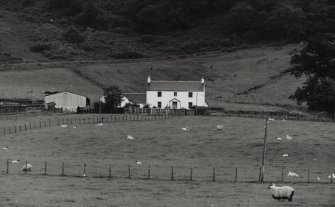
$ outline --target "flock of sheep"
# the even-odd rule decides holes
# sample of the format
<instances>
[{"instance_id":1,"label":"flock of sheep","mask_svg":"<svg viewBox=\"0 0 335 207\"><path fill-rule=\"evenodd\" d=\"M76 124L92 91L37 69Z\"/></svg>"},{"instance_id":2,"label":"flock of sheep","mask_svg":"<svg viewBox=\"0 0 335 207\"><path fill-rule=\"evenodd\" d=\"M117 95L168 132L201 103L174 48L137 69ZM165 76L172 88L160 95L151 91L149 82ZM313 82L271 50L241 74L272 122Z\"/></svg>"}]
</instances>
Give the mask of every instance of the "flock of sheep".
<instances>
[{"instance_id":1,"label":"flock of sheep","mask_svg":"<svg viewBox=\"0 0 335 207\"><path fill-rule=\"evenodd\" d=\"M283 186L281 187L277 186L273 183L271 183L268 187L268 189L270 189L273 198L279 201L282 200L286 200L286 199L291 202L293 200L294 190L292 187L288 186ZM22 166L22 170L23 172L28 173L32 171L32 164L28 163L27 163ZM298 177L299 175L293 171L289 171L287 175L290 176L294 177ZM12 164L16 164L20 162L19 158L16 160L7 160ZM223 125L218 125L217 124L216 129L222 131L224 130L224 125L222 124ZM129 135L127 135L126 139L129 140L133 140L134 138L133 136ZM180 129L184 131L189 131L190 129L188 126ZM289 134L284 137L288 140L292 140L292 138ZM68 125L64 124L59 126L63 128L68 128ZM335 178L335 172L328 177L329 178ZM135 161L137 165L141 165L143 163L140 161ZM103 123L99 123L95 126L99 127L103 126ZM2 150L8 150L8 146L2 148ZM279 140L283 140L283 138L278 137L275 139ZM282 157L288 157L288 154L283 154ZM268 119L268 124L270 121L274 121L274 119ZM73 128L77 128L77 126L73 126ZM317 177L318 181L319 180L321 178Z\"/></svg>"}]
</instances>

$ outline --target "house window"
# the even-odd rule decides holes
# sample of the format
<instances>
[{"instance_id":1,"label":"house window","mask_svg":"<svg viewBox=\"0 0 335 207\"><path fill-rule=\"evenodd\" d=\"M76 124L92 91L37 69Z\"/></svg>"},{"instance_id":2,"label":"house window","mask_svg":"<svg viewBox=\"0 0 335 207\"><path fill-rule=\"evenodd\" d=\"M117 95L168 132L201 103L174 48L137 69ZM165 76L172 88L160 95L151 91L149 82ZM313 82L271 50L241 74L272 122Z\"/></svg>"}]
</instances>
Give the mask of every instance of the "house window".
<instances>
[{"instance_id":1,"label":"house window","mask_svg":"<svg viewBox=\"0 0 335 207\"><path fill-rule=\"evenodd\" d=\"M188 97L191 97L189 98L193 97L193 92L189 92L188 95Z\"/></svg>"},{"instance_id":2,"label":"house window","mask_svg":"<svg viewBox=\"0 0 335 207\"><path fill-rule=\"evenodd\" d=\"M158 104L158 108L161 108L162 103L160 102L158 102L157 106Z\"/></svg>"},{"instance_id":3,"label":"house window","mask_svg":"<svg viewBox=\"0 0 335 207\"><path fill-rule=\"evenodd\" d=\"M162 97L162 92L160 90L157 94L158 97Z\"/></svg>"},{"instance_id":4,"label":"house window","mask_svg":"<svg viewBox=\"0 0 335 207\"><path fill-rule=\"evenodd\" d=\"M174 92L174 96L176 97L177 96L177 92Z\"/></svg>"},{"instance_id":5,"label":"house window","mask_svg":"<svg viewBox=\"0 0 335 207\"><path fill-rule=\"evenodd\" d=\"M190 102L189 101L188 106L189 109L192 108L193 104L194 103Z\"/></svg>"}]
</instances>

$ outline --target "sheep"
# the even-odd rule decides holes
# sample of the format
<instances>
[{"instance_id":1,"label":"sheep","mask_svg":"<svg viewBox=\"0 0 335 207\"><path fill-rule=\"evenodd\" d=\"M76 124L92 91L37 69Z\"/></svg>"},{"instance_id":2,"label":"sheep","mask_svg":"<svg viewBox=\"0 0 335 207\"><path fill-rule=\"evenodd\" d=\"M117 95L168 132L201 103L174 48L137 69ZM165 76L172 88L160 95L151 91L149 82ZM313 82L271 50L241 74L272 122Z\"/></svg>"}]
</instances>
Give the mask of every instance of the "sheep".
<instances>
[{"instance_id":1,"label":"sheep","mask_svg":"<svg viewBox=\"0 0 335 207\"><path fill-rule=\"evenodd\" d=\"M19 163L21 161L18 159L16 160L11 160L11 163L14 164Z\"/></svg>"},{"instance_id":2,"label":"sheep","mask_svg":"<svg viewBox=\"0 0 335 207\"><path fill-rule=\"evenodd\" d=\"M60 127L65 128L67 128L69 126L65 124L61 125L60 126Z\"/></svg>"},{"instance_id":3,"label":"sheep","mask_svg":"<svg viewBox=\"0 0 335 207\"><path fill-rule=\"evenodd\" d=\"M282 157L288 157L288 154L283 154Z\"/></svg>"},{"instance_id":4,"label":"sheep","mask_svg":"<svg viewBox=\"0 0 335 207\"><path fill-rule=\"evenodd\" d=\"M6 147L3 147L2 150L8 150L8 149L7 145Z\"/></svg>"},{"instance_id":5,"label":"sheep","mask_svg":"<svg viewBox=\"0 0 335 207\"><path fill-rule=\"evenodd\" d=\"M286 139L291 140L292 140L292 137L290 135L286 135Z\"/></svg>"},{"instance_id":6,"label":"sheep","mask_svg":"<svg viewBox=\"0 0 335 207\"><path fill-rule=\"evenodd\" d=\"M142 165L142 162L140 161L135 161L137 165Z\"/></svg>"},{"instance_id":7,"label":"sheep","mask_svg":"<svg viewBox=\"0 0 335 207\"><path fill-rule=\"evenodd\" d=\"M22 170L26 173L27 172L31 172L32 170L32 165L28 163L24 165L23 166Z\"/></svg>"},{"instance_id":8,"label":"sheep","mask_svg":"<svg viewBox=\"0 0 335 207\"><path fill-rule=\"evenodd\" d=\"M292 187L288 186L277 187L274 183L272 183L267 187L271 190L272 194L272 196L275 200L276 198L279 202L279 200L283 200L287 199L288 201L292 202L293 197L294 193L294 189Z\"/></svg>"},{"instance_id":9,"label":"sheep","mask_svg":"<svg viewBox=\"0 0 335 207\"><path fill-rule=\"evenodd\" d=\"M296 173L292 171L293 172L289 171L287 175L290 176L294 177L298 177L300 176Z\"/></svg>"},{"instance_id":10,"label":"sheep","mask_svg":"<svg viewBox=\"0 0 335 207\"><path fill-rule=\"evenodd\" d=\"M188 131L189 129L189 127L186 127L181 129L184 131Z\"/></svg>"},{"instance_id":11,"label":"sheep","mask_svg":"<svg viewBox=\"0 0 335 207\"><path fill-rule=\"evenodd\" d=\"M278 140L282 140L282 138L280 137L275 138Z\"/></svg>"},{"instance_id":12,"label":"sheep","mask_svg":"<svg viewBox=\"0 0 335 207\"><path fill-rule=\"evenodd\" d=\"M95 125L98 126L96 127L103 126L103 123L99 123Z\"/></svg>"},{"instance_id":13,"label":"sheep","mask_svg":"<svg viewBox=\"0 0 335 207\"><path fill-rule=\"evenodd\" d=\"M135 138L133 137L134 136L128 135L126 139L129 140L133 140Z\"/></svg>"},{"instance_id":14,"label":"sheep","mask_svg":"<svg viewBox=\"0 0 335 207\"><path fill-rule=\"evenodd\" d=\"M217 130L221 130L222 132L224 125L217 125Z\"/></svg>"}]
</instances>

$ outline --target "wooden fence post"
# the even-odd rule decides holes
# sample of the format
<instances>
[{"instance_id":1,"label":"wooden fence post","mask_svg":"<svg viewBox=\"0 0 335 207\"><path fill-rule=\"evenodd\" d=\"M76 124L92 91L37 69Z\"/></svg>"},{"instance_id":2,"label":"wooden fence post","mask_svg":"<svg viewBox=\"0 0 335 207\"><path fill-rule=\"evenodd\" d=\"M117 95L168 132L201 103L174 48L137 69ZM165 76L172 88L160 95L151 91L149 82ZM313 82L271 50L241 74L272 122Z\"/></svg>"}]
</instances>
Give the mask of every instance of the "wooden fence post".
<instances>
[{"instance_id":1,"label":"wooden fence post","mask_svg":"<svg viewBox=\"0 0 335 207\"><path fill-rule=\"evenodd\" d=\"M62 160L62 172L61 176L64 176L64 162Z\"/></svg>"},{"instance_id":2,"label":"wooden fence post","mask_svg":"<svg viewBox=\"0 0 335 207\"><path fill-rule=\"evenodd\" d=\"M131 176L131 167L132 166L128 165L128 177L130 180Z\"/></svg>"},{"instance_id":3,"label":"wooden fence post","mask_svg":"<svg viewBox=\"0 0 335 207\"><path fill-rule=\"evenodd\" d=\"M172 165L171 170L171 179L173 182L174 178L174 167Z\"/></svg>"},{"instance_id":4,"label":"wooden fence post","mask_svg":"<svg viewBox=\"0 0 335 207\"><path fill-rule=\"evenodd\" d=\"M283 183L284 179L284 167L282 167L281 176L281 180Z\"/></svg>"},{"instance_id":5,"label":"wooden fence post","mask_svg":"<svg viewBox=\"0 0 335 207\"><path fill-rule=\"evenodd\" d=\"M331 171L330 178L330 183L333 183L333 173Z\"/></svg>"},{"instance_id":6,"label":"wooden fence post","mask_svg":"<svg viewBox=\"0 0 335 207\"><path fill-rule=\"evenodd\" d=\"M146 178L150 179L151 170L150 165L149 163L148 170L148 177Z\"/></svg>"},{"instance_id":7,"label":"wooden fence post","mask_svg":"<svg viewBox=\"0 0 335 207\"><path fill-rule=\"evenodd\" d=\"M111 178L111 175L112 167L110 163L109 168L109 178Z\"/></svg>"},{"instance_id":8,"label":"wooden fence post","mask_svg":"<svg viewBox=\"0 0 335 207\"><path fill-rule=\"evenodd\" d=\"M28 170L27 165L27 160L26 163L25 173L26 175Z\"/></svg>"},{"instance_id":9,"label":"wooden fence post","mask_svg":"<svg viewBox=\"0 0 335 207\"><path fill-rule=\"evenodd\" d=\"M86 177L86 162L84 165L84 172L83 177Z\"/></svg>"},{"instance_id":10,"label":"wooden fence post","mask_svg":"<svg viewBox=\"0 0 335 207\"><path fill-rule=\"evenodd\" d=\"M7 158L7 162L6 165L7 163L6 174L9 174L9 160Z\"/></svg>"},{"instance_id":11,"label":"wooden fence post","mask_svg":"<svg viewBox=\"0 0 335 207\"><path fill-rule=\"evenodd\" d=\"M237 182L237 168L235 168L235 182Z\"/></svg>"},{"instance_id":12,"label":"wooden fence post","mask_svg":"<svg viewBox=\"0 0 335 207\"><path fill-rule=\"evenodd\" d=\"M310 168L308 168L308 174L307 178L308 176L308 181L306 182L310 183Z\"/></svg>"},{"instance_id":13,"label":"wooden fence post","mask_svg":"<svg viewBox=\"0 0 335 207\"><path fill-rule=\"evenodd\" d=\"M45 166L44 171L45 169L44 175L47 175L47 162L45 162Z\"/></svg>"},{"instance_id":14,"label":"wooden fence post","mask_svg":"<svg viewBox=\"0 0 335 207\"><path fill-rule=\"evenodd\" d=\"M216 178L215 169L213 166L212 177L212 181L215 182Z\"/></svg>"},{"instance_id":15,"label":"wooden fence post","mask_svg":"<svg viewBox=\"0 0 335 207\"><path fill-rule=\"evenodd\" d=\"M191 166L190 171L190 181L192 181L193 177L193 168Z\"/></svg>"}]
</instances>

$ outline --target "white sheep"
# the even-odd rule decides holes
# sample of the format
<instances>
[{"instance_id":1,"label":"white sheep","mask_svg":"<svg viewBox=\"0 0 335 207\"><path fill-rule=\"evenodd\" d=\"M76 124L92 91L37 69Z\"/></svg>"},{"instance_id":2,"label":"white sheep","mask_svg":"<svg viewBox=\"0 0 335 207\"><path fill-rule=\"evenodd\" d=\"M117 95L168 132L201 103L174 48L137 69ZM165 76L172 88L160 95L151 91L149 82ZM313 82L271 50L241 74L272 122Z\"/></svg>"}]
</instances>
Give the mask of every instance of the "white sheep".
<instances>
[{"instance_id":1,"label":"white sheep","mask_svg":"<svg viewBox=\"0 0 335 207\"><path fill-rule=\"evenodd\" d=\"M186 127L181 129L184 131L188 131L189 129L189 127Z\"/></svg>"},{"instance_id":2,"label":"white sheep","mask_svg":"<svg viewBox=\"0 0 335 207\"><path fill-rule=\"evenodd\" d=\"M294 189L292 187L288 186L277 187L274 183L272 183L267 187L271 190L272 194L272 197L275 199L280 200L284 200L286 199L291 202L293 198L294 193Z\"/></svg>"},{"instance_id":3,"label":"white sheep","mask_svg":"<svg viewBox=\"0 0 335 207\"><path fill-rule=\"evenodd\" d=\"M224 125L217 125L217 130L221 130L222 132Z\"/></svg>"},{"instance_id":4,"label":"white sheep","mask_svg":"<svg viewBox=\"0 0 335 207\"><path fill-rule=\"evenodd\" d=\"M135 138L133 137L134 136L128 135L126 139L129 140L133 140Z\"/></svg>"},{"instance_id":5,"label":"white sheep","mask_svg":"<svg viewBox=\"0 0 335 207\"><path fill-rule=\"evenodd\" d=\"M103 123L99 123L95 125L98 126L96 127L103 126Z\"/></svg>"},{"instance_id":6,"label":"white sheep","mask_svg":"<svg viewBox=\"0 0 335 207\"><path fill-rule=\"evenodd\" d=\"M31 172L32 170L32 165L28 163L26 164L24 164L22 170L25 172Z\"/></svg>"},{"instance_id":7,"label":"white sheep","mask_svg":"<svg viewBox=\"0 0 335 207\"><path fill-rule=\"evenodd\" d=\"M67 128L69 126L65 124L61 125L60 126L60 127L65 128Z\"/></svg>"}]
</instances>

